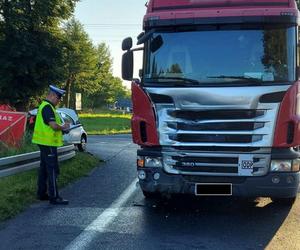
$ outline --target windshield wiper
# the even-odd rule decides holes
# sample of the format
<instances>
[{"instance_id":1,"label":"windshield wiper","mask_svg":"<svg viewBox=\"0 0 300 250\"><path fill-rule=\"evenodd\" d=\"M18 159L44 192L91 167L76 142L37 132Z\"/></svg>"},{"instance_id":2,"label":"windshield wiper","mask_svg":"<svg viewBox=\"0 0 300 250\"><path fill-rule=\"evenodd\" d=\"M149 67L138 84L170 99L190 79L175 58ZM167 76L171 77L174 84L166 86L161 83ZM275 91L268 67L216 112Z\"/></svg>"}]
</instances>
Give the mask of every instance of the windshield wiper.
<instances>
[{"instance_id":1,"label":"windshield wiper","mask_svg":"<svg viewBox=\"0 0 300 250\"><path fill-rule=\"evenodd\" d=\"M257 78L253 77L239 76L220 75L218 76L207 76L207 78L223 79L235 79L240 80L253 82L257 83L261 83L261 80Z\"/></svg>"},{"instance_id":2,"label":"windshield wiper","mask_svg":"<svg viewBox=\"0 0 300 250\"><path fill-rule=\"evenodd\" d=\"M197 80L188 78L180 77L169 77L159 76L161 77L146 78L145 80L155 81L159 80L176 80L173 82L173 81L171 82L175 84L177 85L181 85L187 83L192 83L194 85L199 85L200 82Z\"/></svg>"}]
</instances>

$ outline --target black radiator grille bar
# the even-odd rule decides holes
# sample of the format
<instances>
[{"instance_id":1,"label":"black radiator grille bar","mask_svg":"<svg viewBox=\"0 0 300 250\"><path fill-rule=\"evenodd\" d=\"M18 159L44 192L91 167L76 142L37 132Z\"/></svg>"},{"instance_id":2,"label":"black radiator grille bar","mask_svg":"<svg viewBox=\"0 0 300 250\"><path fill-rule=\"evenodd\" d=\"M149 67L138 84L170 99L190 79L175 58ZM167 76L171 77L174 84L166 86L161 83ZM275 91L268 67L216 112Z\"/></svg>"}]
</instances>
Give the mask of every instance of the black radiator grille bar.
<instances>
[{"instance_id":1,"label":"black radiator grille bar","mask_svg":"<svg viewBox=\"0 0 300 250\"><path fill-rule=\"evenodd\" d=\"M238 158L236 157L187 157L173 156L172 159L178 161L179 163L182 162L192 162L211 163L215 163L222 164L220 163L229 164L238 164Z\"/></svg>"},{"instance_id":2,"label":"black radiator grille bar","mask_svg":"<svg viewBox=\"0 0 300 250\"><path fill-rule=\"evenodd\" d=\"M230 122L216 123L218 122L212 123L206 123L200 124L194 123L174 122L168 122L168 127L171 128L179 130L188 131L203 131L207 130L212 131L252 131L256 129L263 128L264 126L264 122Z\"/></svg>"},{"instance_id":3,"label":"black radiator grille bar","mask_svg":"<svg viewBox=\"0 0 300 250\"><path fill-rule=\"evenodd\" d=\"M218 173L238 173L238 168L236 167L222 167L206 166L184 167L186 166L184 166L174 166L174 169L179 170L185 172L193 172Z\"/></svg>"},{"instance_id":4,"label":"black radiator grille bar","mask_svg":"<svg viewBox=\"0 0 300 250\"><path fill-rule=\"evenodd\" d=\"M195 111L187 110L189 111L181 110L172 110L174 111L169 111L169 115L175 118L178 118L188 120L232 120L239 119L237 120L246 119L251 119L256 118L265 114L265 110L210 110Z\"/></svg>"},{"instance_id":5,"label":"black radiator grille bar","mask_svg":"<svg viewBox=\"0 0 300 250\"><path fill-rule=\"evenodd\" d=\"M234 135L214 134L173 134L168 137L172 140L180 142L186 142L195 143L199 142L206 143L215 143L213 142L220 143L249 143L256 142L260 140L262 140L263 135Z\"/></svg>"}]
</instances>

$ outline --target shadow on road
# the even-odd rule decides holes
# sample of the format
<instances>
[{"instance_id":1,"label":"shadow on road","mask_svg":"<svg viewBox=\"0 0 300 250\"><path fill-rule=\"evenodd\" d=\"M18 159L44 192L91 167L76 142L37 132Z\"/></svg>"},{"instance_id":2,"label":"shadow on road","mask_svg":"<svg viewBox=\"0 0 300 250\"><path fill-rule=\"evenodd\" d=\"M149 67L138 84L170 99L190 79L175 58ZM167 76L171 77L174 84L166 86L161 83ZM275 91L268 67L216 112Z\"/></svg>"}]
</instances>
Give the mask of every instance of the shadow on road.
<instances>
[{"instance_id":1,"label":"shadow on road","mask_svg":"<svg viewBox=\"0 0 300 250\"><path fill-rule=\"evenodd\" d=\"M154 200L145 200L145 205L146 209L145 216L145 234L149 233L153 235L155 231L159 232L158 238L164 235L169 239L164 238L161 242L159 247L174 249L182 248L201 249L264 249L272 239L285 220L290 211L291 206L284 206L274 203L269 199L250 199L214 197L206 197L202 198L182 196L176 196L171 199L167 200L158 199Z\"/></svg>"}]
</instances>

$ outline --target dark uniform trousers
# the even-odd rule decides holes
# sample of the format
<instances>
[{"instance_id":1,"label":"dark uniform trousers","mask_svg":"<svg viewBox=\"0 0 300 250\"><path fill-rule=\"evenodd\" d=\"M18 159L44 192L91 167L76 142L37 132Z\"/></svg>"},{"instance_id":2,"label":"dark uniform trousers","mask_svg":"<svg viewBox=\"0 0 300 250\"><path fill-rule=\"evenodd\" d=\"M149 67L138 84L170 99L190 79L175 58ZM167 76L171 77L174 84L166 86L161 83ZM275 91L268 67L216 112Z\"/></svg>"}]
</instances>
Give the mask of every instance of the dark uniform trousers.
<instances>
[{"instance_id":1,"label":"dark uniform trousers","mask_svg":"<svg viewBox=\"0 0 300 250\"><path fill-rule=\"evenodd\" d=\"M57 152L57 147L38 145L40 149L40 156L41 160L40 165L38 177L38 189L37 193L38 197L42 197L46 195L48 193L49 197L50 200L54 199L59 197L57 185L57 177L59 173L58 159ZM48 192L47 191L47 185L48 187Z\"/></svg>"}]
</instances>

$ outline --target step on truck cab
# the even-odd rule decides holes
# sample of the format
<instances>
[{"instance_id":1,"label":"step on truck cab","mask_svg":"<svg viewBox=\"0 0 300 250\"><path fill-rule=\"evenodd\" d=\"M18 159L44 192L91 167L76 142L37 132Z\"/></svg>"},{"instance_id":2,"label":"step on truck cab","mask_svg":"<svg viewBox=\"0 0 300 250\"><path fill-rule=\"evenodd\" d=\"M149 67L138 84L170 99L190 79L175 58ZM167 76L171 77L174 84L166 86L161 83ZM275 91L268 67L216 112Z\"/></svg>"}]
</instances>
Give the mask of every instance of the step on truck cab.
<instances>
[{"instance_id":1,"label":"step on truck cab","mask_svg":"<svg viewBox=\"0 0 300 250\"><path fill-rule=\"evenodd\" d=\"M140 146L137 152L137 169L140 186L145 195L178 193L200 195L227 195L257 197L269 197L294 201L299 188L300 100L298 29L298 10L295 0L149 0L143 22L143 31L137 38L139 47L132 48L132 38L125 38L121 47L125 51L122 61L122 75L123 79L132 81L132 99L133 105L132 128L133 141ZM133 79L133 53L137 50L143 50L143 67L140 71L140 79Z\"/></svg>"}]
</instances>

